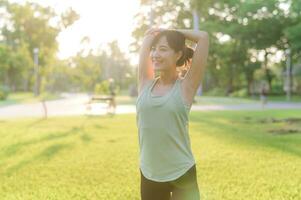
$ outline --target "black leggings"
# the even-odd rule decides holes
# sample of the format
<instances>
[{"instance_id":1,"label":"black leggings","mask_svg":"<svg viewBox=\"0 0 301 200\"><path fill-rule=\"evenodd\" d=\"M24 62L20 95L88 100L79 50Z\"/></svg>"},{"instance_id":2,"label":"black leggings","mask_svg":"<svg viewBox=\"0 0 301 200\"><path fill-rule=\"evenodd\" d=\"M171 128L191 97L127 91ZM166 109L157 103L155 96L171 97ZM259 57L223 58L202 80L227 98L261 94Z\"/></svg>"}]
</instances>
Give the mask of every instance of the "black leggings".
<instances>
[{"instance_id":1,"label":"black leggings","mask_svg":"<svg viewBox=\"0 0 301 200\"><path fill-rule=\"evenodd\" d=\"M200 196L198 186L196 175L196 170L195 165L189 169L186 173L177 179L172 181L166 182L156 182L148 179L144 177L140 169L141 179L141 200L199 200Z\"/></svg>"}]
</instances>

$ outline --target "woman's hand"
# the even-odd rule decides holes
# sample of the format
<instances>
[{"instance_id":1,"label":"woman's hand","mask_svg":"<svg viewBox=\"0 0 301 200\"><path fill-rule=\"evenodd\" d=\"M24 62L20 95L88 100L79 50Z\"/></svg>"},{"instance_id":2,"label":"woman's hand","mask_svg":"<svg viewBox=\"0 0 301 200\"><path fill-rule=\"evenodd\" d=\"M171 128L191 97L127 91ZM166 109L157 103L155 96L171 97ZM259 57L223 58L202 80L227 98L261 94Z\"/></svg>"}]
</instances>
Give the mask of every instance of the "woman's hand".
<instances>
[{"instance_id":1,"label":"woman's hand","mask_svg":"<svg viewBox=\"0 0 301 200\"><path fill-rule=\"evenodd\" d=\"M180 32L184 35L186 39L190 40L196 43L200 40L207 40L208 38L208 33L204 31L195 30L183 29L175 29L175 30Z\"/></svg>"},{"instance_id":2,"label":"woman's hand","mask_svg":"<svg viewBox=\"0 0 301 200\"><path fill-rule=\"evenodd\" d=\"M155 36L161 32L165 30L166 29L158 28L152 28L148 29L145 33L145 36Z\"/></svg>"}]
</instances>

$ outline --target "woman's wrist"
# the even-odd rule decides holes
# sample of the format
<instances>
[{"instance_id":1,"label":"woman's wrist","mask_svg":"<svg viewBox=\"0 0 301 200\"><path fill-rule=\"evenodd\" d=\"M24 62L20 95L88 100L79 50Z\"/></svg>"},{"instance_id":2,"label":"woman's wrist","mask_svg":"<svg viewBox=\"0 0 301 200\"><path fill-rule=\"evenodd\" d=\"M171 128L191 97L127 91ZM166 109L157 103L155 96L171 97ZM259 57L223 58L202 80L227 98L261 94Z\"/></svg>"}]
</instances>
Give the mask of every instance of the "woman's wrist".
<instances>
[{"instance_id":1,"label":"woman's wrist","mask_svg":"<svg viewBox=\"0 0 301 200\"><path fill-rule=\"evenodd\" d=\"M150 36L155 36L161 32L165 30L161 28L151 28L147 30L144 35L147 36L152 35Z\"/></svg>"},{"instance_id":2,"label":"woman's wrist","mask_svg":"<svg viewBox=\"0 0 301 200\"><path fill-rule=\"evenodd\" d=\"M200 39L207 38L208 36L207 32L203 31L188 29L174 29L174 30L182 33L186 39L190 40L197 43Z\"/></svg>"},{"instance_id":3,"label":"woman's wrist","mask_svg":"<svg viewBox=\"0 0 301 200\"><path fill-rule=\"evenodd\" d=\"M157 35L161 32L165 30L166 29L158 28L151 28L149 29L145 32L143 42L143 46L148 46L150 49L150 45L151 45L153 41L156 36Z\"/></svg>"}]
</instances>

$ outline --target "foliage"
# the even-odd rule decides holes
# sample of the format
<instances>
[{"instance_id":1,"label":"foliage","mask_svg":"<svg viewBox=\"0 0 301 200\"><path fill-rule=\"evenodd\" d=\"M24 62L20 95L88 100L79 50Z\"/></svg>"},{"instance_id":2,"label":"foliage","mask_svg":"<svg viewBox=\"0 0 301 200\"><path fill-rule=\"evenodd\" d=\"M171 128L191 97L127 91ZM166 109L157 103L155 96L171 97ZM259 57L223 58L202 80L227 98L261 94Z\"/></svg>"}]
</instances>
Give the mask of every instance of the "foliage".
<instances>
[{"instance_id":1,"label":"foliage","mask_svg":"<svg viewBox=\"0 0 301 200\"><path fill-rule=\"evenodd\" d=\"M297 0L289 1L276 0L262 1L245 1L237 0L225 1L209 0L203 1L191 0L189 1L179 0L172 1L162 0L152 4L154 15L153 20L154 26L160 26L166 28L193 28L192 11L196 11L199 17L199 25L200 29L208 32L210 36L210 45L207 71L204 84L204 90L210 90L214 88L222 88L227 95L235 90L239 90L246 88L249 95L253 92L252 90L255 79L255 71L262 67L263 76L260 78L266 81L272 90L275 85L275 79L282 77L275 76L273 66L283 69L284 53L280 61L275 62L276 52L283 52L290 47L292 51L293 62L295 62L300 54L300 36L301 7ZM137 26L132 35L138 40L132 46L134 50L138 50L141 43L142 37L149 24L145 23L148 19L149 12L141 12L136 16ZM142 2L143 7L150 7L149 2ZM177 8L173 10L169 10L169 8ZM166 23L165 19L168 19L168 23Z\"/></svg>"},{"instance_id":2,"label":"foliage","mask_svg":"<svg viewBox=\"0 0 301 200\"><path fill-rule=\"evenodd\" d=\"M1 11L3 12L1 16L3 20L1 24L0 30L0 62L5 64L0 66L1 75L5 78L0 79L0 83L5 84L13 90L22 90L29 91L33 87L34 81L34 73L33 64L34 48L39 48L38 57L40 69L39 71L40 81L37 82L40 85L47 73L47 67L56 59L55 56L58 46L56 39L61 30L69 26L78 19L77 13L72 10L68 10L59 19L55 12L50 7L43 7L38 4L26 2L25 4L12 3L5 1L6 2L0 5ZM49 23L52 21L57 21L57 24Z\"/></svg>"},{"instance_id":3,"label":"foliage","mask_svg":"<svg viewBox=\"0 0 301 200\"><path fill-rule=\"evenodd\" d=\"M206 96L225 96L225 90L222 88L214 88L210 90L209 90L204 93Z\"/></svg>"},{"instance_id":4,"label":"foliage","mask_svg":"<svg viewBox=\"0 0 301 200\"><path fill-rule=\"evenodd\" d=\"M248 92L246 88L245 88L238 90L230 94L231 97L247 97L248 96Z\"/></svg>"},{"instance_id":5,"label":"foliage","mask_svg":"<svg viewBox=\"0 0 301 200\"><path fill-rule=\"evenodd\" d=\"M108 95L109 93L109 81L107 80L102 81L101 83L97 83L95 86L94 93L97 94L104 94Z\"/></svg>"},{"instance_id":6,"label":"foliage","mask_svg":"<svg viewBox=\"0 0 301 200\"><path fill-rule=\"evenodd\" d=\"M5 100L8 96L9 92L9 88L5 86L1 86L0 84L0 100Z\"/></svg>"},{"instance_id":7,"label":"foliage","mask_svg":"<svg viewBox=\"0 0 301 200\"><path fill-rule=\"evenodd\" d=\"M119 87L128 87L134 80L129 80L129 77L135 77L129 62L124 53L120 51L118 44L115 40L108 45L107 51L103 50L96 52L91 49L80 49L76 55L66 60L59 60L55 57L58 50L57 36L60 32L73 24L80 16L71 8L58 15L51 7L44 7L37 3L31 3L27 2L23 4L16 3L12 3L8 1L1 1L0 5L3 19L0 28L0 84L6 85L13 91L32 91L35 82L39 83L37 87L43 91L56 92L68 91L73 92L85 91L92 92L96 84L108 78L114 78ZM33 60L35 48L38 48L39 79L36 81L35 74L37 68ZM84 37L82 42L86 43L90 41L88 37Z\"/></svg>"}]
</instances>

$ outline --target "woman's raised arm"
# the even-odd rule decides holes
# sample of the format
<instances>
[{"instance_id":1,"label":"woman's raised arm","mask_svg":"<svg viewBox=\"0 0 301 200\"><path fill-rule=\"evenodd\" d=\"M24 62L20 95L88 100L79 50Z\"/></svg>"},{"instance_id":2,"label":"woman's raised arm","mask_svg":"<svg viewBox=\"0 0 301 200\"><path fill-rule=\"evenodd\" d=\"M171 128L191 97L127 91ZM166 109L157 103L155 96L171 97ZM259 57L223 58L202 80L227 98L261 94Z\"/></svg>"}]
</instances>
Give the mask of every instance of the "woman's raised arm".
<instances>
[{"instance_id":1,"label":"woman's raised arm","mask_svg":"<svg viewBox=\"0 0 301 200\"><path fill-rule=\"evenodd\" d=\"M144 37L142 45L139 51L139 57L138 76L138 94L141 91L146 83L151 80L154 79L154 72L150 56L151 46L153 40L156 34L157 34L163 29L154 28L150 28L152 29L147 30Z\"/></svg>"},{"instance_id":2,"label":"woman's raised arm","mask_svg":"<svg viewBox=\"0 0 301 200\"><path fill-rule=\"evenodd\" d=\"M184 97L187 104L190 105L192 104L194 97L199 86L202 81L203 76L204 74L207 61L209 44L209 41L207 32L202 31L188 30L187 30L180 29L176 30L184 34L185 38L192 41L197 43L197 45L194 53L192 58L191 65L181 85Z\"/></svg>"}]
</instances>

